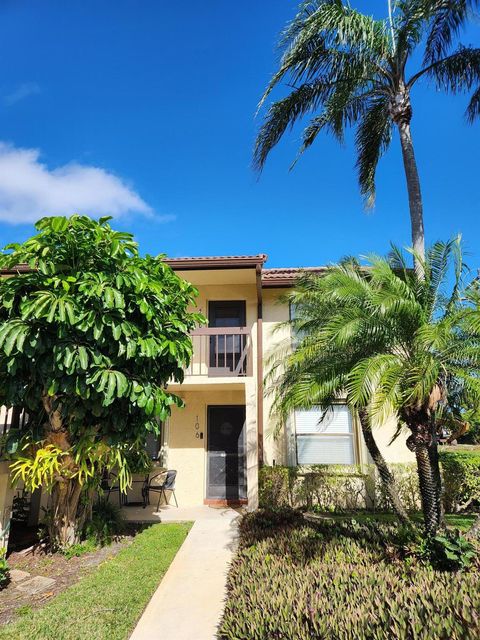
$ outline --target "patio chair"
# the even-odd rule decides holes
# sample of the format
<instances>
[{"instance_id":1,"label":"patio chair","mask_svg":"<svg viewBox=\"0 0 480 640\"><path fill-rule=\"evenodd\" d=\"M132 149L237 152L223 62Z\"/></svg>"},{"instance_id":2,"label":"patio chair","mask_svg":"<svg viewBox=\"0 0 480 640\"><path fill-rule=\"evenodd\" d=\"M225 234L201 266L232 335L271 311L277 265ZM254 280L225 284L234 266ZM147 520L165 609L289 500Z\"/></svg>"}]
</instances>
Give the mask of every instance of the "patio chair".
<instances>
[{"instance_id":1,"label":"patio chair","mask_svg":"<svg viewBox=\"0 0 480 640\"><path fill-rule=\"evenodd\" d=\"M105 470L102 479L100 487L105 492L107 501L109 501L110 495L112 493L118 492L119 502L119 507L126 503L126 495L120 491L120 487L117 475L113 472L109 472Z\"/></svg>"},{"instance_id":2,"label":"patio chair","mask_svg":"<svg viewBox=\"0 0 480 640\"><path fill-rule=\"evenodd\" d=\"M146 508L146 506L150 504L150 492L158 493L159 497L157 505L157 512L159 509L162 496L163 495L166 504L169 504L166 493L166 491L170 491L174 498L176 506L178 509L178 504L175 493L175 483L177 472L176 470L167 470L159 473L153 476L146 481L142 490L143 500L143 507Z\"/></svg>"}]
</instances>

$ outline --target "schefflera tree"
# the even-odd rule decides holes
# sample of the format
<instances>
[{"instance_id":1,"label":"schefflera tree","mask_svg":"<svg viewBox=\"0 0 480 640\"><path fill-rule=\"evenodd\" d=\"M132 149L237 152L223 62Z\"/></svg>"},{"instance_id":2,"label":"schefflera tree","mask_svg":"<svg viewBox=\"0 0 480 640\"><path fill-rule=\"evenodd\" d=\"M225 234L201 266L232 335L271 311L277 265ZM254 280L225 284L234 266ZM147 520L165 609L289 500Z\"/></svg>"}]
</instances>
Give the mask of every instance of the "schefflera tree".
<instances>
[{"instance_id":1,"label":"schefflera tree","mask_svg":"<svg viewBox=\"0 0 480 640\"><path fill-rule=\"evenodd\" d=\"M125 491L131 480L130 461L143 450L147 434L159 432L159 423L167 418L173 405L182 406L182 399L167 390L169 380L181 382L192 355L191 330L203 321L202 316L194 311L197 292L192 285L176 275L161 257L141 256L131 234L112 230L107 216L96 221L85 216L76 215L69 217L45 217L35 225L38 233L22 244L8 245L0 255L0 267L8 276L0 279L0 404L22 407L28 415L26 429L16 438L11 435L8 447L12 455L13 480L22 479L29 490L44 486L51 494L51 509L48 520L52 545L65 548L78 541L88 490L105 470L115 469L119 476L121 489ZM22 264L28 265L29 270L15 268Z\"/></svg>"}]
</instances>

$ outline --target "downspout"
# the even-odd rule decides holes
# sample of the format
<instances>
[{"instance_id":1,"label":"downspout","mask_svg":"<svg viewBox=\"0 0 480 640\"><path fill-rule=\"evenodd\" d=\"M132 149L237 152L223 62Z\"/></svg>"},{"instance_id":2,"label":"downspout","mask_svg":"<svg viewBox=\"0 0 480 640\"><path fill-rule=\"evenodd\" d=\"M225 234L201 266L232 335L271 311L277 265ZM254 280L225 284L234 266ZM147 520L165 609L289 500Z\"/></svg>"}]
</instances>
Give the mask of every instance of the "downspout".
<instances>
[{"instance_id":1,"label":"downspout","mask_svg":"<svg viewBox=\"0 0 480 640\"><path fill-rule=\"evenodd\" d=\"M262 265L257 263L256 270L257 306L257 414L258 462L259 466L263 466L263 375L263 312L262 289L261 274L262 276Z\"/></svg>"}]
</instances>

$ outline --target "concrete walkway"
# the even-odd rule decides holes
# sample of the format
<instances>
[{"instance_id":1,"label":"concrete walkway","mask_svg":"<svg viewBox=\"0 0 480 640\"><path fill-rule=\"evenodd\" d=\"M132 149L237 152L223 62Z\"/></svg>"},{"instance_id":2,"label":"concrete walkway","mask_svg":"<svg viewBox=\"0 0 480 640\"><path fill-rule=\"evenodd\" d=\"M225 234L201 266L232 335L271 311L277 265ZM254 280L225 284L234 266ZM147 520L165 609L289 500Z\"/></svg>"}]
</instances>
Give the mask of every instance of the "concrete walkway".
<instances>
[{"instance_id":1,"label":"concrete walkway","mask_svg":"<svg viewBox=\"0 0 480 640\"><path fill-rule=\"evenodd\" d=\"M216 636L216 629L222 613L225 594L225 584L228 566L236 547L239 514L231 509L216 509L205 507L179 509L162 507L160 514L151 514L152 520L160 518L162 522L194 520L194 524L135 628L130 640L213 640Z\"/></svg>"}]
</instances>

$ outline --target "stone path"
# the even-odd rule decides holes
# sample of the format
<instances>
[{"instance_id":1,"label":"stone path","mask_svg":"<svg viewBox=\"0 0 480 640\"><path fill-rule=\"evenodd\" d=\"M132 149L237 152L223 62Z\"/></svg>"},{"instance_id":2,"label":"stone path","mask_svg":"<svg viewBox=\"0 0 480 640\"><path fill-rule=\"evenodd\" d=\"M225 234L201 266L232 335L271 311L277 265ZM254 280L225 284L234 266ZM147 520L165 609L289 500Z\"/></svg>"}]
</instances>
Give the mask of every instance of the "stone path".
<instances>
[{"instance_id":1,"label":"stone path","mask_svg":"<svg viewBox=\"0 0 480 640\"><path fill-rule=\"evenodd\" d=\"M56 579L40 576L31 577L29 572L16 569L13 569L9 572L11 581L15 586L16 589L29 595L35 595L44 591L51 587L56 583Z\"/></svg>"},{"instance_id":2,"label":"stone path","mask_svg":"<svg viewBox=\"0 0 480 640\"><path fill-rule=\"evenodd\" d=\"M237 540L237 526L240 515L232 509L213 509L206 506L193 509L161 510L161 521L165 522L195 520L194 524L184 543L177 554L139 621L130 640L159 640L165 638L171 640L213 640L216 636L216 629L222 613L225 595L225 584L229 563L236 548Z\"/></svg>"}]
</instances>

